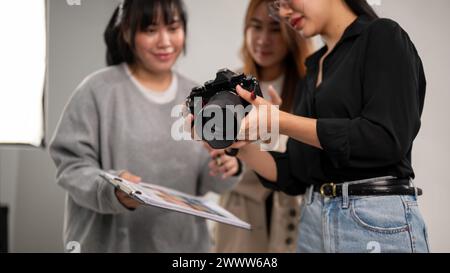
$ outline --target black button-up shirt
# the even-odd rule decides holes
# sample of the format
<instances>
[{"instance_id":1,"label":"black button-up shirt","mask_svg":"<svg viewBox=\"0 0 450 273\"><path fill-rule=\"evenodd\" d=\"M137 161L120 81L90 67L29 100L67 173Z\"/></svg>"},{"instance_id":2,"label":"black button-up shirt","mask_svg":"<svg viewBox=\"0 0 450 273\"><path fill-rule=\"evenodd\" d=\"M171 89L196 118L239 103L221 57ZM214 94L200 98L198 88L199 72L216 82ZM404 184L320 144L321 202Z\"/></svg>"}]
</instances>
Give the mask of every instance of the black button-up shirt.
<instances>
[{"instance_id":1,"label":"black button-up shirt","mask_svg":"<svg viewBox=\"0 0 450 273\"><path fill-rule=\"evenodd\" d=\"M386 19L369 20L362 15L347 28L338 44L326 58L323 64L323 82L316 88L320 60L328 50L324 47L306 60L307 75L297 95L294 114L317 119L317 132L323 151L290 138L286 154L271 153L276 162L278 175L276 184L261 178L263 184L267 187L294 195L304 193L308 186L332 182L339 183L377 177L392 176L400 178L414 178L411 160L411 153L413 141L418 134L424 102L426 83L422 63L414 46L406 32L394 21Z\"/></svg>"}]
</instances>

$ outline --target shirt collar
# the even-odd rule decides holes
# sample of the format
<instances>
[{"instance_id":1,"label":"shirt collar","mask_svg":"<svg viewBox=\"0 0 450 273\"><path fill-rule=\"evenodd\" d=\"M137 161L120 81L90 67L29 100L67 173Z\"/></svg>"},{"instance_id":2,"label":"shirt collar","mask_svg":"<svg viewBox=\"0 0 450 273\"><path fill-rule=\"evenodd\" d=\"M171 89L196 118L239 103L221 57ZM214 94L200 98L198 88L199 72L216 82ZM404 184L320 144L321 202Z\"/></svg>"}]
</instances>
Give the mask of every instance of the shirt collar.
<instances>
[{"instance_id":1,"label":"shirt collar","mask_svg":"<svg viewBox=\"0 0 450 273\"><path fill-rule=\"evenodd\" d=\"M346 29L341 39L338 43L342 43L344 41L353 37L358 36L363 32L372 21L366 16L365 15L361 15Z\"/></svg>"},{"instance_id":2,"label":"shirt collar","mask_svg":"<svg viewBox=\"0 0 450 273\"><path fill-rule=\"evenodd\" d=\"M354 37L356 37L360 35L372 21L367 16L363 15L361 15L351 24L347 27L338 43L337 43L335 48L336 48L341 44L346 41ZM305 63L307 67L309 67L319 62L321 57L327 52L327 47L325 46L319 50L306 59Z\"/></svg>"}]
</instances>

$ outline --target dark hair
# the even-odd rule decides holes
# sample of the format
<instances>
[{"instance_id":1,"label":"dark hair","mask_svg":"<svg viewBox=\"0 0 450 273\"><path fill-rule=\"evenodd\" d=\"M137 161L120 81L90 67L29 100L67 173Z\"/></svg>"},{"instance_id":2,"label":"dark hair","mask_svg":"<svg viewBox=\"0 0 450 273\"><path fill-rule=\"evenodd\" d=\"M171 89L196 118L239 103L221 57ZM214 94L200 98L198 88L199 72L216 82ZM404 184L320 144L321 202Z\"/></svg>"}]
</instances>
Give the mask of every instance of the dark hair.
<instances>
[{"instance_id":1,"label":"dark hair","mask_svg":"<svg viewBox=\"0 0 450 273\"><path fill-rule=\"evenodd\" d=\"M379 18L377 14L373 8L368 4L367 0L344 0L345 2L356 15L359 16L363 15L367 16L370 20L374 20Z\"/></svg>"},{"instance_id":2,"label":"dark hair","mask_svg":"<svg viewBox=\"0 0 450 273\"><path fill-rule=\"evenodd\" d=\"M115 10L110 20L104 33L104 38L107 48L106 62L108 66L117 65L124 62L132 65L135 61L135 56L134 52L135 44L135 37L137 32L146 30L150 26L158 23L158 20L162 20L167 25L172 24L175 20L175 16L178 16L180 21L183 25L184 32L187 33L187 15L183 0L125 0L123 4L122 13L120 10L120 6Z\"/></svg>"}]
</instances>

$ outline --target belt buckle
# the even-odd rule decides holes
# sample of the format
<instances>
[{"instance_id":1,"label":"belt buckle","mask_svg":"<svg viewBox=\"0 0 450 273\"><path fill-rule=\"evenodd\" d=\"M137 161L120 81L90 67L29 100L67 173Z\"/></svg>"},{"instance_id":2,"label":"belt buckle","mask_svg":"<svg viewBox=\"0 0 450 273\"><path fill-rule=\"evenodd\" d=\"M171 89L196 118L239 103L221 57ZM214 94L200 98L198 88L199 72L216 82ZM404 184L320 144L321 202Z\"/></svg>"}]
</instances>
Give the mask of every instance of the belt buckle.
<instances>
[{"instance_id":1,"label":"belt buckle","mask_svg":"<svg viewBox=\"0 0 450 273\"><path fill-rule=\"evenodd\" d=\"M323 184L320 188L320 193L323 198L332 198L337 196L336 189L336 187L337 185L333 183L326 183L328 184Z\"/></svg>"}]
</instances>

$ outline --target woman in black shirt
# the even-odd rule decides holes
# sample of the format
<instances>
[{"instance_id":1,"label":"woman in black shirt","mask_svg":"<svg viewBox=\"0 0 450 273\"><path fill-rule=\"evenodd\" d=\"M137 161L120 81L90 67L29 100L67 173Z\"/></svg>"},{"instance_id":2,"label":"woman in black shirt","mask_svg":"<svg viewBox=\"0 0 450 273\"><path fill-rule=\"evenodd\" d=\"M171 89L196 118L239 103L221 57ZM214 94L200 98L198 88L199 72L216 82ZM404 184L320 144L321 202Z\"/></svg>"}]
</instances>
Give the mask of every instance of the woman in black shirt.
<instances>
[{"instance_id":1,"label":"woman in black shirt","mask_svg":"<svg viewBox=\"0 0 450 273\"><path fill-rule=\"evenodd\" d=\"M233 148L241 148L238 157L257 173L266 187L294 195L306 193L307 199L303 204L298 245L298 252L428 252L426 228L417 206L417 197L422 191L411 184L414 174L411 162L411 153L413 141L418 134L424 102L426 83L421 60L406 32L395 21L379 18L365 0L276 0L273 6L284 20L306 37L320 34L326 45L306 60L307 75L295 103L295 113L291 114L270 107L279 117L279 132L291 137L285 154L263 152L254 144L247 142L237 142ZM257 129L258 120L264 119L271 113L258 111L271 103L254 95L238 86L239 95L255 106L254 112L245 119L245 132ZM272 128L271 120L267 118L267 128Z\"/></svg>"}]
</instances>

